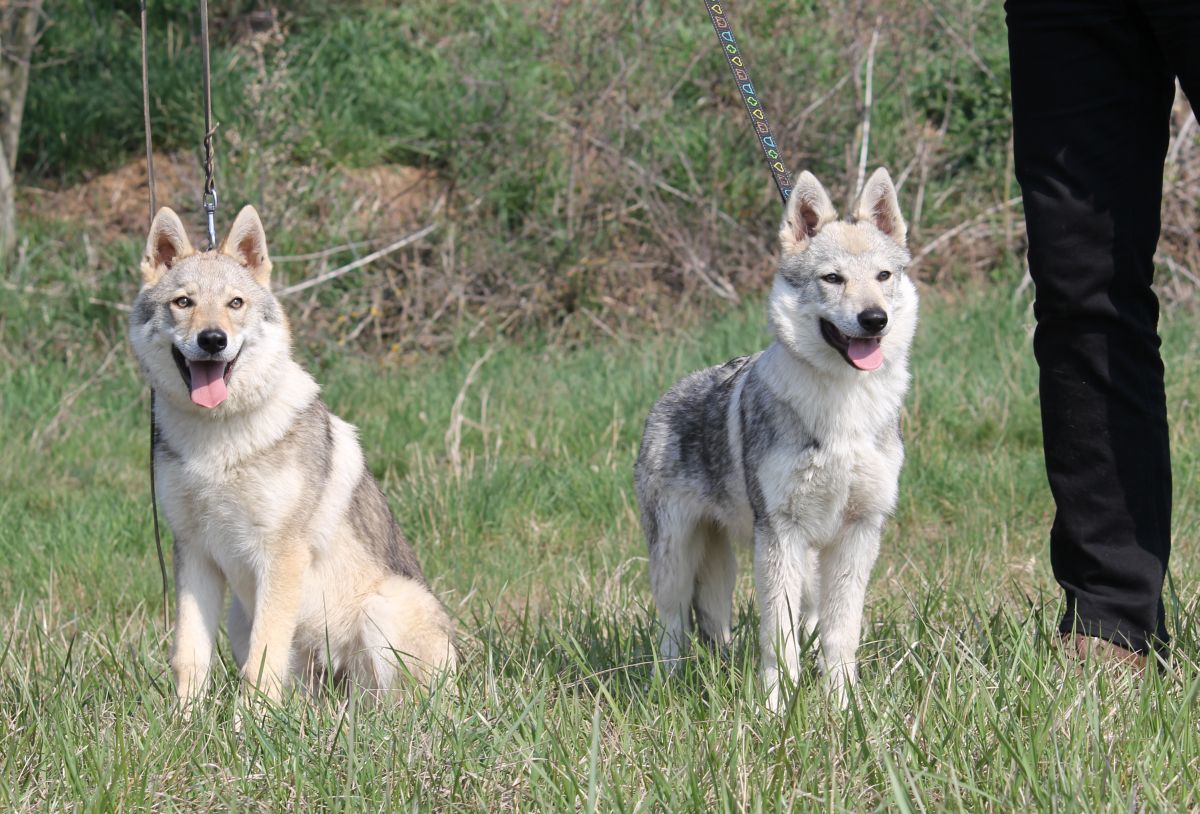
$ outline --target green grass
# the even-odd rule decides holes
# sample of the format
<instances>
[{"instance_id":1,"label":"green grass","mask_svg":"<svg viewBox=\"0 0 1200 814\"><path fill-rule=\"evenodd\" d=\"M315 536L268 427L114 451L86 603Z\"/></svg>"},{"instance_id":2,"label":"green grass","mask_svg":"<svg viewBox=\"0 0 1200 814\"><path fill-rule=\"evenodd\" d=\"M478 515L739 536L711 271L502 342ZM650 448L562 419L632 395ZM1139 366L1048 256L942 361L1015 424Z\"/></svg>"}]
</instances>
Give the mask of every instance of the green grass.
<instances>
[{"instance_id":1,"label":"green grass","mask_svg":"<svg viewBox=\"0 0 1200 814\"><path fill-rule=\"evenodd\" d=\"M102 368L116 331L96 330L95 346L58 348L51 339L56 308L17 294L0 314L25 326L27 346L47 349L33 365L6 358L0 374L0 802L5 810L576 810L1186 810L1200 807L1198 520L1200 346L1189 313L1167 313L1164 323L1177 489L1170 625L1176 637L1174 670L1138 681L1066 668L1048 646L1058 605L1045 550L1051 511L1041 466L1028 307L1001 294L949 298L927 293L904 426L909 451L896 520L890 524L869 592L860 691L848 712L829 708L814 674L802 675L786 716L762 708L750 581L739 585L734 647L726 654L701 653L670 680L654 671L655 629L630 479L641 421L656 396L682 372L760 347L765 342L761 301L718 313L705 322L631 340L565 349L539 341L498 345L465 395L460 465L453 467L446 439L453 402L483 347L465 341L454 354L402 367L306 343L304 353L335 411L360 426L372 469L381 479L436 589L459 618L464 660L453 687L397 707L361 708L340 698L293 702L238 732L231 725L235 694L230 661L196 719L181 721L173 710L146 486L146 395L123 345Z\"/></svg>"}]
</instances>

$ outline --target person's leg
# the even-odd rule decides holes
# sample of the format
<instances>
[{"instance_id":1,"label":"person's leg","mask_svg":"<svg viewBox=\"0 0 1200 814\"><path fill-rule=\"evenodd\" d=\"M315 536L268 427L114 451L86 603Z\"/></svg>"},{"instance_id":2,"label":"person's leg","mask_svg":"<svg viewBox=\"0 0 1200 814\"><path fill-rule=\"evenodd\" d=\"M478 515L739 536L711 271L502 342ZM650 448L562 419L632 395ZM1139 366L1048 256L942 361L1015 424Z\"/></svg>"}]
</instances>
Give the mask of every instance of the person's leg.
<instances>
[{"instance_id":1,"label":"person's leg","mask_svg":"<svg viewBox=\"0 0 1200 814\"><path fill-rule=\"evenodd\" d=\"M1141 0L1139 7L1149 23L1169 71L1177 77L1194 111L1200 110L1200 50L1197 46L1200 41L1200 5L1190 0Z\"/></svg>"},{"instance_id":2,"label":"person's leg","mask_svg":"<svg viewBox=\"0 0 1200 814\"><path fill-rule=\"evenodd\" d=\"M1146 19L1126 1L1052 2L1008 0L1007 7L1012 78L1015 162L1027 219L1030 270L1036 286L1034 351L1040 367L1040 392L1047 474L1057 510L1051 534L1051 562L1068 601L1060 629L1100 637L1145 653L1156 639L1166 643L1161 591L1170 548L1171 477L1162 366L1157 332L1158 302L1151 288L1173 81Z\"/></svg>"}]
</instances>

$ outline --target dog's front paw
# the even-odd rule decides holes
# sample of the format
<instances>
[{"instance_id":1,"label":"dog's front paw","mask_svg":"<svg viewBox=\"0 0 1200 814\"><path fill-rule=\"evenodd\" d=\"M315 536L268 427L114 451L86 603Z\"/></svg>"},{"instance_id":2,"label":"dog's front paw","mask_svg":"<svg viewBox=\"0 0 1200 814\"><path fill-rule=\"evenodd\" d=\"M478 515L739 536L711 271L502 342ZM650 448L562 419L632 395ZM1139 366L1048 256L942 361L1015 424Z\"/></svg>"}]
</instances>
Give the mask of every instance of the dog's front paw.
<instances>
[{"instance_id":1,"label":"dog's front paw","mask_svg":"<svg viewBox=\"0 0 1200 814\"><path fill-rule=\"evenodd\" d=\"M855 664L838 664L825 675L826 690L830 701L840 709L844 710L848 707L851 692L856 682L856 675Z\"/></svg>"},{"instance_id":2,"label":"dog's front paw","mask_svg":"<svg viewBox=\"0 0 1200 814\"><path fill-rule=\"evenodd\" d=\"M782 699L782 695L778 684L766 689L766 707L771 713L778 714L784 711L784 705Z\"/></svg>"},{"instance_id":3,"label":"dog's front paw","mask_svg":"<svg viewBox=\"0 0 1200 814\"><path fill-rule=\"evenodd\" d=\"M261 726L269 714L270 707L278 705L281 701L281 695L274 695L267 692L265 688L256 685L248 680L243 680L241 689L237 694L233 715L233 721L234 731L240 733L247 722L255 722Z\"/></svg>"},{"instance_id":4,"label":"dog's front paw","mask_svg":"<svg viewBox=\"0 0 1200 814\"><path fill-rule=\"evenodd\" d=\"M188 697L180 694L176 699L176 713L183 721L188 722L193 721L197 715L198 705L198 700L194 697Z\"/></svg>"},{"instance_id":5,"label":"dog's front paw","mask_svg":"<svg viewBox=\"0 0 1200 814\"><path fill-rule=\"evenodd\" d=\"M186 718L191 718L194 714L196 702L203 692L208 672L207 667L194 664L182 664L178 663L173 665L176 687L176 700L180 714Z\"/></svg>"},{"instance_id":6,"label":"dog's front paw","mask_svg":"<svg viewBox=\"0 0 1200 814\"><path fill-rule=\"evenodd\" d=\"M262 670L260 675L256 669L254 676L248 669L242 669L242 680L243 696L252 701L264 701L274 704L279 704L283 697L283 683L276 673L268 669Z\"/></svg>"},{"instance_id":7,"label":"dog's front paw","mask_svg":"<svg viewBox=\"0 0 1200 814\"><path fill-rule=\"evenodd\" d=\"M764 666L762 676L766 707L770 712L778 714L784 710L785 706L779 671L776 666L769 664Z\"/></svg>"},{"instance_id":8,"label":"dog's front paw","mask_svg":"<svg viewBox=\"0 0 1200 814\"><path fill-rule=\"evenodd\" d=\"M231 716L234 733L241 734L245 729L247 724L251 724L251 731L262 728L265 724L268 716L267 703L265 697L251 690L238 693Z\"/></svg>"}]
</instances>

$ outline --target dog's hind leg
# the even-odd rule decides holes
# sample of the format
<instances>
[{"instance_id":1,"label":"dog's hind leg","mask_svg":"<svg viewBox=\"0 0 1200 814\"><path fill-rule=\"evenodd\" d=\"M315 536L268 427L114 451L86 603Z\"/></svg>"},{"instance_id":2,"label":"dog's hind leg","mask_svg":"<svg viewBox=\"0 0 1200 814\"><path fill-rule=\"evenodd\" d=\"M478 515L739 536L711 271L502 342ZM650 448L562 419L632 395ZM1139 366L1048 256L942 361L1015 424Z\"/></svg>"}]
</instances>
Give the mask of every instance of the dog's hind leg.
<instances>
[{"instance_id":1,"label":"dog's hind leg","mask_svg":"<svg viewBox=\"0 0 1200 814\"><path fill-rule=\"evenodd\" d=\"M736 556L727 531L716 523L704 522L697 526L696 533L700 556L696 572L692 602L696 622L702 637L721 648L728 646L731 638L732 609L733 595L736 579Z\"/></svg>"},{"instance_id":2,"label":"dog's hind leg","mask_svg":"<svg viewBox=\"0 0 1200 814\"><path fill-rule=\"evenodd\" d=\"M233 656L239 669L244 667L248 655L251 624L251 620L235 594L230 604L227 617L227 631Z\"/></svg>"},{"instance_id":3,"label":"dog's hind leg","mask_svg":"<svg viewBox=\"0 0 1200 814\"><path fill-rule=\"evenodd\" d=\"M363 600L359 643L361 650L354 661L353 678L358 687L374 695L383 695L411 682L427 687L439 674L452 673L456 666L457 658L453 642L453 623L443 606L427 587L407 577L393 576L384 580L374 594Z\"/></svg>"},{"instance_id":4,"label":"dog's hind leg","mask_svg":"<svg viewBox=\"0 0 1200 814\"><path fill-rule=\"evenodd\" d=\"M692 624L692 603L701 549L696 538L696 519L678 511L665 510L660 506L654 510L653 522L648 525L649 564L651 587L660 620L664 629L660 647L660 657L671 666L676 666L677 660L686 653Z\"/></svg>"}]
</instances>

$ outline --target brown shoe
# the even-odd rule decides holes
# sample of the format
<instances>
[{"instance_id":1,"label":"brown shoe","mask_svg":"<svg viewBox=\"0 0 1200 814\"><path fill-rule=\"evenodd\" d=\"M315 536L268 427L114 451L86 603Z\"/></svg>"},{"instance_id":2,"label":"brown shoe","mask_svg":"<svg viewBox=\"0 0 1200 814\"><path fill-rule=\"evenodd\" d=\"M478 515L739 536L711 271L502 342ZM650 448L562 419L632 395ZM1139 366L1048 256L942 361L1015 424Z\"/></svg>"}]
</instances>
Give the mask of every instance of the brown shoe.
<instances>
[{"instance_id":1,"label":"brown shoe","mask_svg":"<svg viewBox=\"0 0 1200 814\"><path fill-rule=\"evenodd\" d=\"M1091 662L1099 666L1125 668L1137 673L1143 672L1147 664L1147 656L1120 646L1104 639L1077 634L1060 634L1057 642L1067 656L1080 662Z\"/></svg>"}]
</instances>

